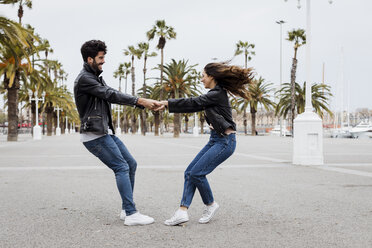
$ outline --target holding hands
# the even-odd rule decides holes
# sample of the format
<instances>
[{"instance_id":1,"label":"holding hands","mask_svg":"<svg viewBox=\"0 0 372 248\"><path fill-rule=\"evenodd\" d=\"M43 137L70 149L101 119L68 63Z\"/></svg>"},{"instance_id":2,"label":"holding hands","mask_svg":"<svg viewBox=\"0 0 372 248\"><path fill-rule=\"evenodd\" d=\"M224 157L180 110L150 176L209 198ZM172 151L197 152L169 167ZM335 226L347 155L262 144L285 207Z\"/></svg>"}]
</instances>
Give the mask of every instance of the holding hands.
<instances>
[{"instance_id":1,"label":"holding hands","mask_svg":"<svg viewBox=\"0 0 372 248\"><path fill-rule=\"evenodd\" d=\"M154 111L159 111L163 110L168 107L168 101L166 100L162 101L157 102L160 104L156 109L155 107Z\"/></svg>"},{"instance_id":2,"label":"holding hands","mask_svg":"<svg viewBox=\"0 0 372 248\"><path fill-rule=\"evenodd\" d=\"M141 98L139 98L137 103L140 105L142 105L144 107L155 111L164 110L167 105L168 105L168 101L159 101L151 99Z\"/></svg>"}]
</instances>

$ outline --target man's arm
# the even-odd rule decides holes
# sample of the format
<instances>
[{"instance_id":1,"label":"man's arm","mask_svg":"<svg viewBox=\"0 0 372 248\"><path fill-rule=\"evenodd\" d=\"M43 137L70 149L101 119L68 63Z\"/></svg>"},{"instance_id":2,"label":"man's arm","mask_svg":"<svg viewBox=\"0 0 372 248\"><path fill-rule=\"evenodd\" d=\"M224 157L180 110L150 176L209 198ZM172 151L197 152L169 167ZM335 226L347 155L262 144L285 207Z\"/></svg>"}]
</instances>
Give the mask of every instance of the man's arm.
<instances>
[{"instance_id":1,"label":"man's arm","mask_svg":"<svg viewBox=\"0 0 372 248\"><path fill-rule=\"evenodd\" d=\"M122 93L108 86L105 86L98 82L93 76L85 75L79 79L79 89L80 93L89 94L105 100L111 103L134 106L136 105L136 101L138 105L137 97Z\"/></svg>"}]
</instances>

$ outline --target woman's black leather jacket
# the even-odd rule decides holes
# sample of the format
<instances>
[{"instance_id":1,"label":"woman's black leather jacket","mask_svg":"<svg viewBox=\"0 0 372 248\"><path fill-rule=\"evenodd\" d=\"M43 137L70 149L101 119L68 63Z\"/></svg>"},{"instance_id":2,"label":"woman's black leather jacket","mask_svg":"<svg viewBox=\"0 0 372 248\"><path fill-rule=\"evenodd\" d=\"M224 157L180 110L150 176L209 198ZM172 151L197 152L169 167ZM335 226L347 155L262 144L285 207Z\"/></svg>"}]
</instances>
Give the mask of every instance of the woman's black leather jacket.
<instances>
[{"instance_id":1,"label":"woman's black leather jacket","mask_svg":"<svg viewBox=\"0 0 372 248\"><path fill-rule=\"evenodd\" d=\"M180 113L185 113L196 112L204 110L205 112L206 120L208 124L212 125L213 129L221 136L225 136L225 130L229 128L236 130L236 125L232 118L232 109L227 95L227 91L219 85L217 85L206 94L197 97L174 99L168 99L168 104L169 112Z\"/></svg>"},{"instance_id":2,"label":"woman's black leather jacket","mask_svg":"<svg viewBox=\"0 0 372 248\"><path fill-rule=\"evenodd\" d=\"M79 114L81 122L80 133L91 132L95 134L108 134L108 127L114 132L112 120L110 103L114 103L132 106L136 106L138 98L127 94L124 94L106 85L105 81L99 76L103 71L95 72L89 64L85 63L84 64L83 68L74 83L74 93L75 101Z\"/></svg>"}]
</instances>

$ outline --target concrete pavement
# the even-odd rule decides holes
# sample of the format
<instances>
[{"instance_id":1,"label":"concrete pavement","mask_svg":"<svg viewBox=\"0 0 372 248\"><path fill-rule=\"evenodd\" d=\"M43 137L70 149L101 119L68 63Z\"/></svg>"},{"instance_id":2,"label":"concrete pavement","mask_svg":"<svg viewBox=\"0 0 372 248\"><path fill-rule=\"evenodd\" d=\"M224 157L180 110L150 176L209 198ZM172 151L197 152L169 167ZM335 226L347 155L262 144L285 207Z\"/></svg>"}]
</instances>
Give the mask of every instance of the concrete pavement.
<instances>
[{"instance_id":1,"label":"concrete pavement","mask_svg":"<svg viewBox=\"0 0 372 248\"><path fill-rule=\"evenodd\" d=\"M209 136L195 138L190 135L184 135L178 139L173 139L170 134L163 137L128 135L120 136L138 162L135 191L135 201L140 212L155 217L156 223L141 227L127 227L118 219L121 204L113 173L86 150L79 141L79 134L47 137L37 142L23 136L19 143L7 143L0 136L0 247L372 247L372 140L324 139L325 166L315 167L294 166L290 164L292 148L292 138L237 136L238 145L235 154L208 177L216 200L222 206L210 224L202 225L197 223L203 208L198 192L189 211L190 220L185 226L173 227L164 226L163 221L171 216L178 206L183 187L183 170L207 141Z\"/></svg>"}]
</instances>

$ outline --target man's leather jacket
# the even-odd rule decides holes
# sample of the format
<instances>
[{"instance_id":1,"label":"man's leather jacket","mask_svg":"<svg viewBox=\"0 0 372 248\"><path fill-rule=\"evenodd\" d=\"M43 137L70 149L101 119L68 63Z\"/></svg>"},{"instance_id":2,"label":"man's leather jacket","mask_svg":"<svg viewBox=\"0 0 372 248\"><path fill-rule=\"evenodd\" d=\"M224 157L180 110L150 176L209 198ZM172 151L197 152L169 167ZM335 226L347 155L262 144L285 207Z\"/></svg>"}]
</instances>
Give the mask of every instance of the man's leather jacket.
<instances>
[{"instance_id":1,"label":"man's leather jacket","mask_svg":"<svg viewBox=\"0 0 372 248\"><path fill-rule=\"evenodd\" d=\"M217 84L216 86L207 93L198 97L185 98L175 99L169 99L168 104L169 112L181 113L185 113L196 112L204 110L205 112L206 120L208 124L212 125L213 129L221 136L225 136L225 130L229 128L236 130L236 125L232 118L232 112L231 105L228 98L226 90Z\"/></svg>"},{"instance_id":2,"label":"man's leather jacket","mask_svg":"<svg viewBox=\"0 0 372 248\"><path fill-rule=\"evenodd\" d=\"M102 71L97 72L88 64L85 62L83 68L74 83L74 92L75 102L79 113L81 124L80 133L91 132L95 134L108 134L108 127L114 132L114 127L112 121L111 108L110 103L114 103L123 105L136 106L138 98L127 94L124 94L108 86L100 75Z\"/></svg>"}]
</instances>

